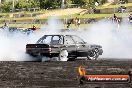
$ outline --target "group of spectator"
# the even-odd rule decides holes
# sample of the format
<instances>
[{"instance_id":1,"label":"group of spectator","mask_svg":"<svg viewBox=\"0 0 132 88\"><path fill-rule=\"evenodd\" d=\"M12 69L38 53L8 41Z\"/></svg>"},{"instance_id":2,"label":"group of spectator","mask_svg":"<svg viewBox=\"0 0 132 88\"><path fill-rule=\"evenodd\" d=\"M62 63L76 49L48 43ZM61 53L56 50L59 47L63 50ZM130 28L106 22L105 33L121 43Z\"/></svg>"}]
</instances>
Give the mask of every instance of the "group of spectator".
<instances>
[{"instance_id":1,"label":"group of spectator","mask_svg":"<svg viewBox=\"0 0 132 88\"><path fill-rule=\"evenodd\" d=\"M71 19L67 21L67 28L69 28L71 24L76 24L74 25L79 27L81 22L79 18L76 17L76 18Z\"/></svg>"},{"instance_id":2,"label":"group of spectator","mask_svg":"<svg viewBox=\"0 0 132 88\"><path fill-rule=\"evenodd\" d=\"M77 27L79 27L81 22L81 20L79 18L75 17L75 18L70 19L66 21L67 27L69 29L71 25L72 24L76 26ZM118 29L119 28L121 21L122 18L117 17L115 14L113 16L108 19L112 21L112 23L113 23L118 25ZM32 28L29 28L33 31L37 30L36 26L34 24ZM129 18L129 22L132 23L132 20L131 22L132 19L132 15L131 17L132 13L130 13ZM4 29L8 28L8 26L6 22L2 27ZM95 19L91 19L90 18L90 22L87 23L91 23L91 20L94 22L95 22ZM83 22L84 21L82 21L82 22Z\"/></svg>"},{"instance_id":3,"label":"group of spectator","mask_svg":"<svg viewBox=\"0 0 132 88\"><path fill-rule=\"evenodd\" d=\"M4 29L9 29L10 28L7 24L6 22L1 28ZM33 31L37 30L36 26L34 24L33 27L29 28L29 29Z\"/></svg>"},{"instance_id":4,"label":"group of spectator","mask_svg":"<svg viewBox=\"0 0 132 88\"><path fill-rule=\"evenodd\" d=\"M114 13L113 17L110 17L109 19L113 24L117 25L117 28L121 27L120 26L121 18L117 17Z\"/></svg>"}]
</instances>

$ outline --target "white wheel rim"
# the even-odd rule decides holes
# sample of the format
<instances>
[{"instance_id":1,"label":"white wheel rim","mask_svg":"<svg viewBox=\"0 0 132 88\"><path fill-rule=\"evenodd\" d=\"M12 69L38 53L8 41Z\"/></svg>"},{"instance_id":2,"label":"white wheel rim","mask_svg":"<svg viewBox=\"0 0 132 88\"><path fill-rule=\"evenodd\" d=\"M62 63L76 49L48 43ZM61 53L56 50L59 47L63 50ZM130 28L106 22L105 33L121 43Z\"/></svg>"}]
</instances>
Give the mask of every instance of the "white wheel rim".
<instances>
[{"instance_id":1,"label":"white wheel rim","mask_svg":"<svg viewBox=\"0 0 132 88\"><path fill-rule=\"evenodd\" d=\"M68 58L68 54L67 50L62 50L59 55L60 62L61 61L67 61L68 60L67 56Z\"/></svg>"},{"instance_id":2,"label":"white wheel rim","mask_svg":"<svg viewBox=\"0 0 132 88\"><path fill-rule=\"evenodd\" d=\"M99 54L98 50L97 49L93 52L94 54L94 56L92 57L88 56L88 59L92 60L96 60L98 58Z\"/></svg>"}]
</instances>

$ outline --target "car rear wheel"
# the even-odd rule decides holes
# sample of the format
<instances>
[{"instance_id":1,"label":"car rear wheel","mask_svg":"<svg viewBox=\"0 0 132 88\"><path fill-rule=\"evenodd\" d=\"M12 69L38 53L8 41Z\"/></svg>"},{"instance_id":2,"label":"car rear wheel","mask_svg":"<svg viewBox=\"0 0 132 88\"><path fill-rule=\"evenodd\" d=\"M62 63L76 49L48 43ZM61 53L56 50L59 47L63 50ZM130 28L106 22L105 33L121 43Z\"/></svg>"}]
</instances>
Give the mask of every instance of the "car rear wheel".
<instances>
[{"instance_id":1,"label":"car rear wheel","mask_svg":"<svg viewBox=\"0 0 132 88\"><path fill-rule=\"evenodd\" d=\"M87 57L87 60L97 60L97 59L99 56L99 50L97 49L93 49L95 50L90 51Z\"/></svg>"},{"instance_id":2,"label":"car rear wheel","mask_svg":"<svg viewBox=\"0 0 132 88\"><path fill-rule=\"evenodd\" d=\"M49 57L42 56L42 62L51 61L51 58Z\"/></svg>"},{"instance_id":3,"label":"car rear wheel","mask_svg":"<svg viewBox=\"0 0 132 88\"><path fill-rule=\"evenodd\" d=\"M75 61L76 57L70 57L69 56L68 61Z\"/></svg>"},{"instance_id":4,"label":"car rear wheel","mask_svg":"<svg viewBox=\"0 0 132 88\"><path fill-rule=\"evenodd\" d=\"M61 50L58 56L59 57L56 57L52 56L54 57L48 57L40 55L39 55L38 59L39 58L43 61L47 61L45 62L50 61L68 61L68 57L67 59L68 55L68 51L64 49L62 50Z\"/></svg>"}]
</instances>

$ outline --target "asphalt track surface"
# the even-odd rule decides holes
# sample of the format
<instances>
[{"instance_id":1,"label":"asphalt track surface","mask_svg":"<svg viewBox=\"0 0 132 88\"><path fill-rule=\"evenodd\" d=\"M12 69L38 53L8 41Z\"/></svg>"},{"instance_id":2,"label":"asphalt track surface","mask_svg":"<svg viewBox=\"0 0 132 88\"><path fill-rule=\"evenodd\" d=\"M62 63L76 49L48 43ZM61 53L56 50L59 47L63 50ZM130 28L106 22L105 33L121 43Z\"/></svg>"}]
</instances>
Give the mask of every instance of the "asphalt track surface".
<instances>
[{"instance_id":1,"label":"asphalt track surface","mask_svg":"<svg viewBox=\"0 0 132 88\"><path fill-rule=\"evenodd\" d=\"M91 60L87 61L83 60L79 60L70 62L15 62L1 61L0 64L0 88L132 88L132 85L127 83L125 84L116 84L112 83L108 84L103 83L95 84L87 84L81 85L79 84L78 71L78 67L81 65L89 70L87 70L87 73L94 74L127 74L128 71L132 71L132 60L122 59L124 60L116 59L111 59L103 58L105 59L95 60Z\"/></svg>"}]
</instances>

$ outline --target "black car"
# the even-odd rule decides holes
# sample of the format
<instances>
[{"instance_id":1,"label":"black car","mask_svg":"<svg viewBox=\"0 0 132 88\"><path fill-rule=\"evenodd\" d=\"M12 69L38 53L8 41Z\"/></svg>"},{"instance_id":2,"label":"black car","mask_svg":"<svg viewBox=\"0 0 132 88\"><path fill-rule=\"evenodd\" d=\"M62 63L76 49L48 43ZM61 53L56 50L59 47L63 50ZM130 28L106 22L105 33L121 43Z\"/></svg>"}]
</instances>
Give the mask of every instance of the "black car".
<instances>
[{"instance_id":1,"label":"black car","mask_svg":"<svg viewBox=\"0 0 132 88\"><path fill-rule=\"evenodd\" d=\"M68 52L67 58L71 61L71 60L75 60L75 58L80 57L87 57L89 59L95 59L95 60L100 56L98 55L102 55L103 52L102 47L103 46L97 45L92 45L88 44L85 42L79 37L75 35L45 35L39 39L36 43L37 44L27 44L26 47L26 53L30 54L31 56L38 57L48 57L50 58L54 57L58 57L62 56L60 54L64 51Z\"/></svg>"}]
</instances>

